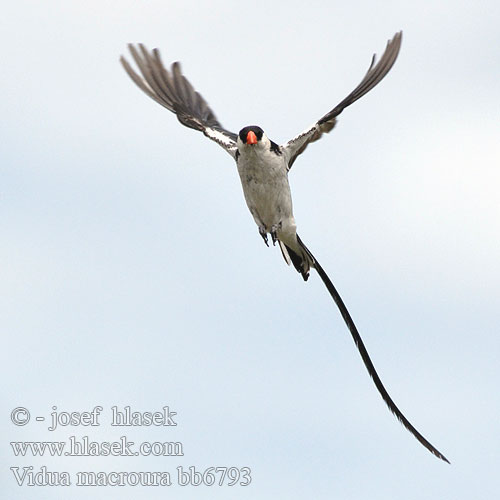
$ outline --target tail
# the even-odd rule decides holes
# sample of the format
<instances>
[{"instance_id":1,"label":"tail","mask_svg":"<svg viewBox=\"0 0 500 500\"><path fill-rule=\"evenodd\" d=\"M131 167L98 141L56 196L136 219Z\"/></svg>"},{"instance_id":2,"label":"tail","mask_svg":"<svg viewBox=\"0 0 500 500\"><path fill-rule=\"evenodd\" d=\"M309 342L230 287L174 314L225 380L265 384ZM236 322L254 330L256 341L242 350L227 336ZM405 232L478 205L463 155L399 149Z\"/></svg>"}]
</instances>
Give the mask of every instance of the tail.
<instances>
[{"instance_id":1,"label":"tail","mask_svg":"<svg viewBox=\"0 0 500 500\"><path fill-rule=\"evenodd\" d=\"M293 250L290 244L288 245L279 240L278 241L284 258L288 265L292 264L295 268L302 276L305 282L309 277L309 273L311 268L315 267L315 258L302 242L297 233L296 238L297 244Z\"/></svg>"},{"instance_id":2,"label":"tail","mask_svg":"<svg viewBox=\"0 0 500 500\"><path fill-rule=\"evenodd\" d=\"M338 308L351 334L369 374L382 397L389 409L410 433L425 447L434 455L448 463L448 459L418 432L402 413L389 395L378 375L357 329L342 299L331 281L317 260L302 242L297 234L297 241L301 250L301 255L287 247L287 249L294 267L300 272L305 280L307 280L310 266L315 268Z\"/></svg>"}]
</instances>

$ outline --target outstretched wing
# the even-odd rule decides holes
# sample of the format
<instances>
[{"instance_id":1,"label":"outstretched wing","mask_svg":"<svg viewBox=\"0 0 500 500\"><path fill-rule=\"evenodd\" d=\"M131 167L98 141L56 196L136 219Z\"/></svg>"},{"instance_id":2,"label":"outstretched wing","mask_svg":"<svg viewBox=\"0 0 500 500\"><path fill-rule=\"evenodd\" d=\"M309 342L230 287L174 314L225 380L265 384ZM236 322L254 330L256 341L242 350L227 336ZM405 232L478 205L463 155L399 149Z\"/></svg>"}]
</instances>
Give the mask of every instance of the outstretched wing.
<instances>
[{"instance_id":1,"label":"outstretched wing","mask_svg":"<svg viewBox=\"0 0 500 500\"><path fill-rule=\"evenodd\" d=\"M345 108L353 103L372 89L385 77L392 67L398 55L400 49L402 37L402 32L398 32L387 44L385 51L380 60L375 65L376 59L376 55L373 56L369 69L360 83L345 99L308 129L281 146L288 159L288 169L290 169L298 155L302 153L309 143L316 141L321 138L323 134L331 131L336 123L336 118Z\"/></svg>"},{"instance_id":2,"label":"outstretched wing","mask_svg":"<svg viewBox=\"0 0 500 500\"><path fill-rule=\"evenodd\" d=\"M176 62L172 64L170 72L163 65L158 48L149 52L143 44L138 44L138 48L129 43L129 50L142 75L137 74L125 58L121 56L120 60L125 70L138 87L154 100L177 115L178 120L184 125L193 129L201 131L206 136L220 145L234 157L237 150L237 135L223 128L203 97L197 92L182 73L180 63Z\"/></svg>"}]
</instances>

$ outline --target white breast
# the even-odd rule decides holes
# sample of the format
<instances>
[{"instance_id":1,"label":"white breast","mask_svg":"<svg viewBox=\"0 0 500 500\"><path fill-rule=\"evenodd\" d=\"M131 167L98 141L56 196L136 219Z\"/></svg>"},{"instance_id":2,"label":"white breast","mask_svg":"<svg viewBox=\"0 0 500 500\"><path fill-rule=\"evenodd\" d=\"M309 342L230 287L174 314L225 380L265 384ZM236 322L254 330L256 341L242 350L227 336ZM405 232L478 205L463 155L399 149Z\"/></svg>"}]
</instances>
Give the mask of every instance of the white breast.
<instances>
[{"instance_id":1,"label":"white breast","mask_svg":"<svg viewBox=\"0 0 500 500\"><path fill-rule=\"evenodd\" d=\"M246 202L258 226L263 226L269 233L273 227L281 223L288 226L293 220L292 203L285 158L270 150L270 142L266 137L258 143L250 146L245 145L240 150L240 154L237 163L240 177Z\"/></svg>"}]
</instances>

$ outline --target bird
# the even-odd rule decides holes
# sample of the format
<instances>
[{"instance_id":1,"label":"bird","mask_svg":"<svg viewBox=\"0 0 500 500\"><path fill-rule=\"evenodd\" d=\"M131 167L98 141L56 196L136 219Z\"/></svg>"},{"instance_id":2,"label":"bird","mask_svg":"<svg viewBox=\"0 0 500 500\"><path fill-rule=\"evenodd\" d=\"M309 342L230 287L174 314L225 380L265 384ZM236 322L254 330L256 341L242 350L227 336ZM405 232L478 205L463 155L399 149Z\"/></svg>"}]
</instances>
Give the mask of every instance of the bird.
<instances>
[{"instance_id":1,"label":"bird","mask_svg":"<svg viewBox=\"0 0 500 500\"><path fill-rule=\"evenodd\" d=\"M140 74L135 71L124 56L119 57L121 64L134 83L152 99L175 114L180 123L187 127L201 132L224 149L235 160L247 206L257 226L264 243L269 247L269 235L273 245L278 245L286 263L293 266L306 282L312 268L317 272L339 310L352 336L367 370L381 396L389 409L410 433L435 456L448 463L448 459L436 448L412 425L395 404L380 379L354 322L338 291L318 261L298 236L293 211L288 175L298 156L302 154L309 144L318 140L335 127L338 115L346 108L370 91L388 74L398 57L402 40L402 31L395 34L387 43L384 53L378 61L375 53L368 69L358 86L336 106L304 131L280 146L270 139L259 125L244 126L237 134L224 128L206 101L183 74L179 62L173 62L169 71L163 63L158 49L148 50L144 44L129 44L128 48Z\"/></svg>"}]
</instances>

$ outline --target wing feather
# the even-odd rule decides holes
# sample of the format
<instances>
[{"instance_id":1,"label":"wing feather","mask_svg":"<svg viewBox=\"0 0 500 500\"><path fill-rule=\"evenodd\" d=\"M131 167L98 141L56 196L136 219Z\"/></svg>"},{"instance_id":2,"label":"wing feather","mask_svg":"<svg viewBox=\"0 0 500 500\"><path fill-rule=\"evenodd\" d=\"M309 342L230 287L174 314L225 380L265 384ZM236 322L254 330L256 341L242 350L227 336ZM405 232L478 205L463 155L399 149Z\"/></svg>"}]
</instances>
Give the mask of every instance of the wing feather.
<instances>
[{"instance_id":1,"label":"wing feather","mask_svg":"<svg viewBox=\"0 0 500 500\"><path fill-rule=\"evenodd\" d=\"M237 135L225 129L220 123L204 98L197 92L189 81L182 73L180 62L173 62L170 71L164 66L158 48L150 52L143 44L134 45L130 44L128 46L132 57L141 75L137 74L123 55L120 60L126 72L138 87L151 98L175 114L180 122L187 127L203 132L206 136L221 146L234 157L237 150L236 142Z\"/></svg>"},{"instance_id":2,"label":"wing feather","mask_svg":"<svg viewBox=\"0 0 500 500\"><path fill-rule=\"evenodd\" d=\"M344 99L336 106L305 131L293 138L281 147L288 157L288 168L290 169L296 159L306 148L309 143L314 142L321 138L323 134L331 131L334 127L336 123L336 117L348 106L352 104L372 89L385 77L392 67L397 58L401 46L402 36L401 31L394 35L393 39L388 41L385 51L380 60L376 64L376 55L373 55L369 68L359 85Z\"/></svg>"}]
</instances>

